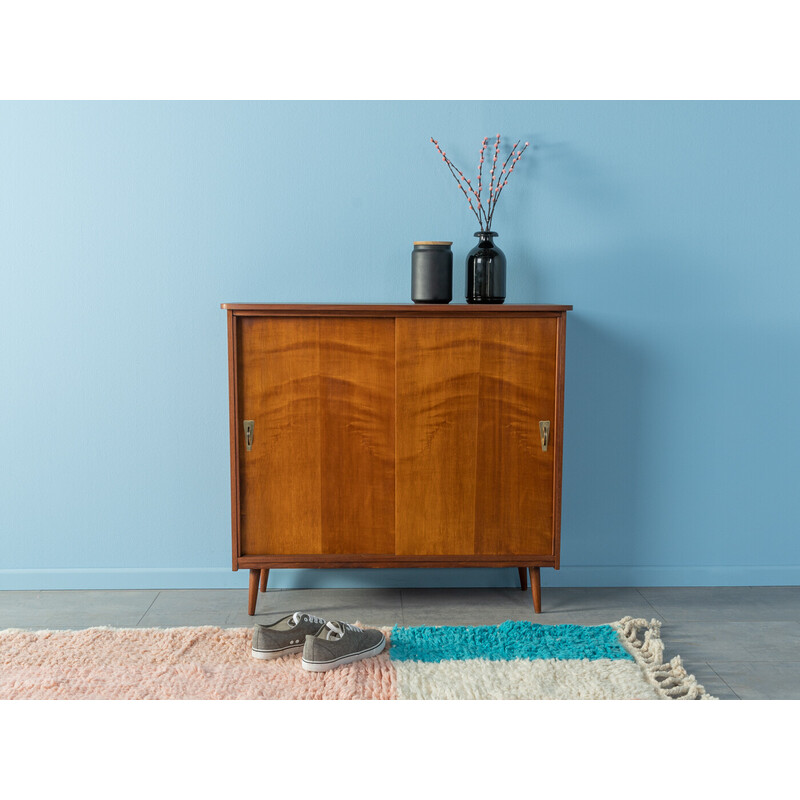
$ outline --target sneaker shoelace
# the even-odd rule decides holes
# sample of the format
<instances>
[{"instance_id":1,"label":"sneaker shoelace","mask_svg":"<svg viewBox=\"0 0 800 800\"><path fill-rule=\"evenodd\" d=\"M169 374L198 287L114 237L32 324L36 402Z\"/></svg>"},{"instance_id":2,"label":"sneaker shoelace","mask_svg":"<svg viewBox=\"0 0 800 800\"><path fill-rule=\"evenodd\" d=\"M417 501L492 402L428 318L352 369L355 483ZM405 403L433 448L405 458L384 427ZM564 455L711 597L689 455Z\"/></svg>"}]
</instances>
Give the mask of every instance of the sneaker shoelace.
<instances>
[{"instance_id":1,"label":"sneaker shoelace","mask_svg":"<svg viewBox=\"0 0 800 800\"><path fill-rule=\"evenodd\" d=\"M359 629L355 626L341 621L329 621L326 623L328 630L326 638L329 640L337 640L343 638L343 637L347 631L355 631Z\"/></svg>"},{"instance_id":2,"label":"sneaker shoelace","mask_svg":"<svg viewBox=\"0 0 800 800\"><path fill-rule=\"evenodd\" d=\"M292 620L289 621L289 625L293 627L300 623L304 617L310 622L322 625L326 624L326 620L307 613L298 611L294 613Z\"/></svg>"}]
</instances>

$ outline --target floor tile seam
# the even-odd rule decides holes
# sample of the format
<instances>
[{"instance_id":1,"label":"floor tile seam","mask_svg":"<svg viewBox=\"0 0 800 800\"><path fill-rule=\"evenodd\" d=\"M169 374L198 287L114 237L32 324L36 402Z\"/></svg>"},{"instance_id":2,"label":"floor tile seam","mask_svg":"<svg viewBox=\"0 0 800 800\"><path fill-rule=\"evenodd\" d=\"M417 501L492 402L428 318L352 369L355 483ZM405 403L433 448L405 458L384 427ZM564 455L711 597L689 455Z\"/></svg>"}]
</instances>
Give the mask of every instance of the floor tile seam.
<instances>
[{"instance_id":1,"label":"floor tile seam","mask_svg":"<svg viewBox=\"0 0 800 800\"><path fill-rule=\"evenodd\" d=\"M742 699L734 689L714 668L710 662L706 661L705 664L728 689L733 693L736 698L740 700Z\"/></svg>"},{"instance_id":2,"label":"floor tile seam","mask_svg":"<svg viewBox=\"0 0 800 800\"><path fill-rule=\"evenodd\" d=\"M670 621L643 593L639 587L633 587L645 603L652 609L652 613L660 619L664 623L669 623Z\"/></svg>"},{"instance_id":3,"label":"floor tile seam","mask_svg":"<svg viewBox=\"0 0 800 800\"><path fill-rule=\"evenodd\" d=\"M800 660L796 659L730 659L714 658L713 662L720 665L735 664L800 664Z\"/></svg>"},{"instance_id":4,"label":"floor tile seam","mask_svg":"<svg viewBox=\"0 0 800 800\"><path fill-rule=\"evenodd\" d=\"M161 593L161 590L157 591L155 596L148 607L136 623L134 627L138 627L141 625L142 621L151 609L157 600Z\"/></svg>"},{"instance_id":5,"label":"floor tile seam","mask_svg":"<svg viewBox=\"0 0 800 800\"><path fill-rule=\"evenodd\" d=\"M705 626L712 625L716 626L727 625L781 625L788 624L800 627L800 623L793 619L765 619L761 618L741 619L724 619L720 620L718 616L717 617L701 618L673 618L670 620L664 619L665 622L682 625L689 624L700 624Z\"/></svg>"}]
</instances>

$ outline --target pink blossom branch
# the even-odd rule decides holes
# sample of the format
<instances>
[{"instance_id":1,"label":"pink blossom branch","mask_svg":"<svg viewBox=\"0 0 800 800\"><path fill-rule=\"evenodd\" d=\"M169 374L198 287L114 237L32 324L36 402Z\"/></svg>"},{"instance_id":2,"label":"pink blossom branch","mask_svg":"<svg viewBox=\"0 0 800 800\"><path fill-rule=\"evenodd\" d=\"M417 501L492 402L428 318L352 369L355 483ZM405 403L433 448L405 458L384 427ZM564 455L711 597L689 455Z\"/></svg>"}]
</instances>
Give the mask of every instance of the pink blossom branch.
<instances>
[{"instance_id":1,"label":"pink blossom branch","mask_svg":"<svg viewBox=\"0 0 800 800\"><path fill-rule=\"evenodd\" d=\"M507 185L508 179L513 172L516 164L521 158L524 151L529 147L529 142L527 142L512 161L511 166L505 180L495 194L494 203L490 212L488 224L491 225L491 220L498 200L503 188Z\"/></svg>"},{"instance_id":2,"label":"pink blossom branch","mask_svg":"<svg viewBox=\"0 0 800 800\"><path fill-rule=\"evenodd\" d=\"M501 172L498 177L498 185L501 189L503 185L503 176L510 159L516 154L516 149L519 144L520 140L517 140L502 166ZM489 218L491 218L499 193L496 188L494 203L491 209L489 209Z\"/></svg>"},{"instance_id":3,"label":"pink blossom branch","mask_svg":"<svg viewBox=\"0 0 800 800\"><path fill-rule=\"evenodd\" d=\"M478 190L477 194L479 203L482 190L482 171L484 160L484 154L486 146L488 142L488 137L484 137L481 148L479 152L479 161L478 184Z\"/></svg>"},{"instance_id":4,"label":"pink blossom branch","mask_svg":"<svg viewBox=\"0 0 800 800\"><path fill-rule=\"evenodd\" d=\"M482 224L480 213L485 217L486 213L481 203L480 198L471 184L471 180L465 177L461 171L451 162L448 160L449 165L457 172L459 176L467 185L469 189L475 197L477 201L479 214L478 215L479 224Z\"/></svg>"},{"instance_id":5,"label":"pink blossom branch","mask_svg":"<svg viewBox=\"0 0 800 800\"><path fill-rule=\"evenodd\" d=\"M478 194L472 186L470 179L466 178L463 174L439 147L438 142L431 137L431 141L441 155L468 201L469 206L478 219L479 226L483 229L486 210L484 209ZM476 211L468 194L462 183L462 180L475 197L478 205L478 211Z\"/></svg>"},{"instance_id":6,"label":"pink blossom branch","mask_svg":"<svg viewBox=\"0 0 800 800\"><path fill-rule=\"evenodd\" d=\"M436 141L431 136L431 142L433 143L447 165L451 173L461 189L468 201L469 206L478 220L479 226L483 227L483 223L479 215L476 211L468 194L458 177L456 175L456 170L463 176L446 156L446 155L441 149Z\"/></svg>"},{"instance_id":7,"label":"pink blossom branch","mask_svg":"<svg viewBox=\"0 0 800 800\"><path fill-rule=\"evenodd\" d=\"M495 146L495 152L492 163L489 199L488 208L492 210L493 204L493 199L495 188L495 169L498 156L500 141L500 134L498 133L496 137ZM487 220L487 227L488 225L488 220L491 216L491 211Z\"/></svg>"}]
</instances>

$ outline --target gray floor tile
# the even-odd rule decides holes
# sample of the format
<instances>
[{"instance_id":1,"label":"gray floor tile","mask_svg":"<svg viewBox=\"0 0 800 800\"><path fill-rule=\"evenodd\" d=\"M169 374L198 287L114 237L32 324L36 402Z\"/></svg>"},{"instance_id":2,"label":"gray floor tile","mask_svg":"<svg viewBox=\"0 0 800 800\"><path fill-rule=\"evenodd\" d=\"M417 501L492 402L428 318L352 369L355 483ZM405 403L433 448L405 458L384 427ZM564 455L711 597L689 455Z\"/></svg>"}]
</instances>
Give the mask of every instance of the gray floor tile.
<instances>
[{"instance_id":1,"label":"gray floor tile","mask_svg":"<svg viewBox=\"0 0 800 800\"><path fill-rule=\"evenodd\" d=\"M715 663L722 661L800 661L800 623L779 621L754 624L750 622L725 622L715 623L702 621L663 624L661 633L665 646L665 657L670 658L675 655L680 655L687 661Z\"/></svg>"},{"instance_id":2,"label":"gray floor tile","mask_svg":"<svg viewBox=\"0 0 800 800\"><path fill-rule=\"evenodd\" d=\"M533 620L534 614L530 592L524 592L518 589L466 588L445 589L401 589L403 606L403 622L405 626L424 625L488 625L501 623L508 619L517 620Z\"/></svg>"},{"instance_id":3,"label":"gray floor tile","mask_svg":"<svg viewBox=\"0 0 800 800\"><path fill-rule=\"evenodd\" d=\"M247 614L247 590L235 589L220 589L216 590L160 590L157 597L138 623L138 627L174 627L212 625L222 627L247 627L252 625L254 619Z\"/></svg>"},{"instance_id":4,"label":"gray floor tile","mask_svg":"<svg viewBox=\"0 0 800 800\"><path fill-rule=\"evenodd\" d=\"M700 663L687 663L682 659L683 666L689 674L694 675L698 682L703 686L707 693L721 700L736 700L740 699L731 687L714 669L712 665L704 662Z\"/></svg>"},{"instance_id":5,"label":"gray floor tile","mask_svg":"<svg viewBox=\"0 0 800 800\"><path fill-rule=\"evenodd\" d=\"M324 618L355 622L376 626L390 626L402 623L403 616L400 589L357 588L359 589L348 589L268 590L266 594L260 594L255 616L261 621L270 621L298 610L303 610Z\"/></svg>"},{"instance_id":6,"label":"gray floor tile","mask_svg":"<svg viewBox=\"0 0 800 800\"><path fill-rule=\"evenodd\" d=\"M547 588L542 589L542 613L534 614L530 590L477 588L473 589L402 589L404 625L476 625L497 624L509 619L526 620L542 624L582 624L591 625L609 623L628 615L649 619L658 617L653 608L634 588L601 588L597 589Z\"/></svg>"},{"instance_id":7,"label":"gray floor tile","mask_svg":"<svg viewBox=\"0 0 800 800\"><path fill-rule=\"evenodd\" d=\"M79 629L98 626L135 627L157 596L157 590L83 591L66 590L62 591L0 591L0 628L53 629Z\"/></svg>"},{"instance_id":8,"label":"gray floor tile","mask_svg":"<svg viewBox=\"0 0 800 800\"><path fill-rule=\"evenodd\" d=\"M255 616L247 615L247 590L163 590L141 621L140 627L170 627L182 625L216 625L222 627L250 627L256 622L267 623L298 610L304 610L323 617L383 626L392 625L402 620L399 590L389 589L310 589L306 590L269 590L265 593L259 593Z\"/></svg>"},{"instance_id":9,"label":"gray floor tile","mask_svg":"<svg viewBox=\"0 0 800 800\"><path fill-rule=\"evenodd\" d=\"M714 671L724 679L742 700L800 700L800 661L788 662L711 662Z\"/></svg>"},{"instance_id":10,"label":"gray floor tile","mask_svg":"<svg viewBox=\"0 0 800 800\"><path fill-rule=\"evenodd\" d=\"M654 587L639 590L664 619L671 621L702 621L736 622L770 620L775 621L800 621L800 587Z\"/></svg>"},{"instance_id":11,"label":"gray floor tile","mask_svg":"<svg viewBox=\"0 0 800 800\"><path fill-rule=\"evenodd\" d=\"M614 621L626 616L641 617L649 620L654 618L661 619L657 611L635 587L591 587L569 588L555 587L542 589L542 618L548 615L559 616L570 615L574 617L574 624L597 624Z\"/></svg>"}]
</instances>

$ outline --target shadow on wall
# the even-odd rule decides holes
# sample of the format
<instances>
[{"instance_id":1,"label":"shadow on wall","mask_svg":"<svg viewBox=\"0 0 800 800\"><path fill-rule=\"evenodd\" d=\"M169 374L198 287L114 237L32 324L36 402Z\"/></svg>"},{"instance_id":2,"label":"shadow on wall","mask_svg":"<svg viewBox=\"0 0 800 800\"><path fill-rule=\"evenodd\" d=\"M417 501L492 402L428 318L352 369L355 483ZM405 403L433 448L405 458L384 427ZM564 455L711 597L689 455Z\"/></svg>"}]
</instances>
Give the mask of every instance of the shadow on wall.
<instances>
[{"instance_id":1,"label":"shadow on wall","mask_svg":"<svg viewBox=\"0 0 800 800\"><path fill-rule=\"evenodd\" d=\"M637 564L637 541L641 534L642 516L639 487L644 466L642 396L648 368L643 355L629 341L616 338L584 316L574 312L568 315L567 334L561 566Z\"/></svg>"}]
</instances>

